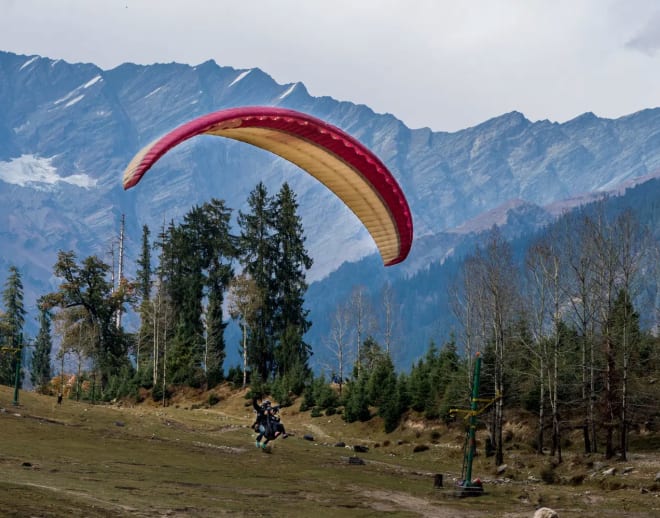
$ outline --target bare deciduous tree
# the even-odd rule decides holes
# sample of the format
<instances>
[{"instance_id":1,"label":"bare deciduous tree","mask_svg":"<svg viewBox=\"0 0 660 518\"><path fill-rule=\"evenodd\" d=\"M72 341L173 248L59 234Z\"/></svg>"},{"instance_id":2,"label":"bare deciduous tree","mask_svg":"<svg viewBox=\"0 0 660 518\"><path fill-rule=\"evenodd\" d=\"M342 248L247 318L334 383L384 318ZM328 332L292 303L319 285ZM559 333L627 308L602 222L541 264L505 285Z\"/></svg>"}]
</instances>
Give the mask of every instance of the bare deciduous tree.
<instances>
[{"instance_id":1,"label":"bare deciduous tree","mask_svg":"<svg viewBox=\"0 0 660 518\"><path fill-rule=\"evenodd\" d=\"M372 334L374 326L373 314L370 307L366 294L366 290L364 286L357 286L352 293L350 301L351 312L353 320L355 331L356 349L355 353L357 373L359 377L361 366L361 348L364 338Z\"/></svg>"},{"instance_id":2,"label":"bare deciduous tree","mask_svg":"<svg viewBox=\"0 0 660 518\"><path fill-rule=\"evenodd\" d=\"M494 351L494 390L496 399L491 432L495 453L495 461L498 465L503 463L503 457L504 389L507 367L507 343L519 306L519 293L517 287L517 279L510 247L496 227L489 234L485 249L478 249L475 255L476 261L475 267L476 281L482 285L483 300L478 302L481 306L480 313L484 316Z\"/></svg>"},{"instance_id":3,"label":"bare deciduous tree","mask_svg":"<svg viewBox=\"0 0 660 518\"><path fill-rule=\"evenodd\" d=\"M339 386L339 393L341 395L345 377L345 369L347 364L350 360L349 355L350 323L350 304L339 304L333 314L330 335L325 343L326 346L332 353L337 364L331 366L331 371L336 373Z\"/></svg>"},{"instance_id":4,"label":"bare deciduous tree","mask_svg":"<svg viewBox=\"0 0 660 518\"><path fill-rule=\"evenodd\" d=\"M228 297L229 311L232 318L240 320L242 331L242 346L243 374L243 388L247 383L248 352L247 347L247 338L248 328L255 324L255 318L264 301L264 297L256 282L247 273L243 273L235 278L230 285Z\"/></svg>"},{"instance_id":5,"label":"bare deciduous tree","mask_svg":"<svg viewBox=\"0 0 660 518\"><path fill-rule=\"evenodd\" d=\"M543 440L544 379L547 384L552 415L552 454L557 456L558 463L562 461L561 444L561 434L559 418L559 403L558 392L562 320L561 309L564 303L561 286L561 274L562 268L560 255L554 244L558 243L552 235L549 240L531 247L528 257L528 270L532 277L536 295L532 301L531 306L536 308L535 317L535 339L539 361L540 393L539 428L539 452L542 448Z\"/></svg>"}]
</instances>

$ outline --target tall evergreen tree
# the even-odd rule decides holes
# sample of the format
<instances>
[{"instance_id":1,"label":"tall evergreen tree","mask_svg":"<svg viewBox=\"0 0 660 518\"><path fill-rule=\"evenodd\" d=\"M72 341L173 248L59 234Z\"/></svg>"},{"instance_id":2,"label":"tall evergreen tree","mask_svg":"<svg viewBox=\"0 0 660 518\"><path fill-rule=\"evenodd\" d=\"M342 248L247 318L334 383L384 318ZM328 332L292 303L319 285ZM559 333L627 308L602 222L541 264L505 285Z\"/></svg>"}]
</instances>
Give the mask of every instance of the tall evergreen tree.
<instances>
[{"instance_id":1,"label":"tall evergreen tree","mask_svg":"<svg viewBox=\"0 0 660 518\"><path fill-rule=\"evenodd\" d=\"M2 319L3 348L8 352L1 357L5 359L0 366L0 383L8 385L14 385L15 379L16 363L19 359L23 348L23 329L25 318L23 287L20 273L16 267L12 265L9 269L9 273L3 293L3 302L5 309ZM22 375L18 384L22 384Z\"/></svg>"},{"instance_id":2,"label":"tall evergreen tree","mask_svg":"<svg viewBox=\"0 0 660 518\"><path fill-rule=\"evenodd\" d=\"M344 419L349 423L357 421L368 421L371 417L369 406L369 401L367 391L368 375L362 370L358 376L350 381L347 386L347 393L344 405Z\"/></svg>"},{"instance_id":3,"label":"tall evergreen tree","mask_svg":"<svg viewBox=\"0 0 660 518\"><path fill-rule=\"evenodd\" d=\"M228 288L233 276L232 261L237 256L236 238L230 234L229 224L231 212L222 200L213 199L202 206L200 251L203 258L202 266L206 274L206 288L207 304L205 320L206 326L206 333L205 366L207 374L207 381L211 386L222 380L224 359L226 355L225 350L224 330L226 326L223 315L224 293Z\"/></svg>"},{"instance_id":4,"label":"tall evergreen tree","mask_svg":"<svg viewBox=\"0 0 660 518\"><path fill-rule=\"evenodd\" d=\"M197 244L199 239L196 226L198 213L194 212L185 217L185 224L172 229L169 245L171 249L168 254L172 258L174 269L167 285L173 306L175 327L168 356L168 367L171 371L170 379L173 383L198 385L202 383L203 373L202 366L205 341L202 317L203 311L203 300L204 278L202 272L202 259L198 254Z\"/></svg>"},{"instance_id":5,"label":"tall evergreen tree","mask_svg":"<svg viewBox=\"0 0 660 518\"><path fill-rule=\"evenodd\" d=\"M179 226L172 223L159 239L161 250L161 262L158 275L163 281L163 286L172 304L174 331L169 346L168 367L171 382L197 385L205 381L215 385L222 378L225 353L224 332L225 324L222 311L224 293L233 274L231 263L236 254L235 238L229 234L230 211L221 200L213 199L201 206L193 207L184 217L183 221Z\"/></svg>"},{"instance_id":6,"label":"tall evergreen tree","mask_svg":"<svg viewBox=\"0 0 660 518\"><path fill-rule=\"evenodd\" d=\"M147 301L150 299L151 291L151 277L152 273L150 236L150 231L148 226L144 224L142 231L142 244L140 257L137 262L138 267L136 273L137 283L137 292L138 296L141 301Z\"/></svg>"},{"instance_id":7,"label":"tall evergreen tree","mask_svg":"<svg viewBox=\"0 0 660 518\"><path fill-rule=\"evenodd\" d=\"M44 391L51 379L51 361L50 357L52 348L51 323L51 318L48 310L40 301L38 305L40 313L39 320L39 331L36 340L31 363L31 381L34 387L39 390Z\"/></svg>"},{"instance_id":8,"label":"tall evergreen tree","mask_svg":"<svg viewBox=\"0 0 660 518\"><path fill-rule=\"evenodd\" d=\"M275 263L276 309L274 334L278 343L275 353L276 366L278 375L285 375L297 365L307 368L311 350L310 346L303 341L303 337L312 324L307 318L309 311L304 308L304 296L307 289L306 272L313 264L305 248L305 239L302 224L297 212L298 206L295 194L286 182L284 183L275 199L274 242L276 258Z\"/></svg>"},{"instance_id":9,"label":"tall evergreen tree","mask_svg":"<svg viewBox=\"0 0 660 518\"><path fill-rule=\"evenodd\" d=\"M142 234L142 242L141 253L137 263L138 267L136 273L137 296L140 302L139 312L140 314L140 326L136 342L136 351L135 351L137 370L140 371L145 361L143 357L145 353L145 346L153 335L153 325L151 319L151 281L152 271L151 256L150 231L148 226L144 224Z\"/></svg>"},{"instance_id":10,"label":"tall evergreen tree","mask_svg":"<svg viewBox=\"0 0 660 518\"><path fill-rule=\"evenodd\" d=\"M378 415L384 419L384 426L386 433L393 431L399 424L401 415L403 411L399 398L396 373L391 359L389 354L385 353L380 360L371 375L369 382L370 391L376 392L373 387L380 387L377 391L378 395L376 399L371 401L378 404Z\"/></svg>"},{"instance_id":11,"label":"tall evergreen tree","mask_svg":"<svg viewBox=\"0 0 660 518\"><path fill-rule=\"evenodd\" d=\"M273 235L275 223L275 216L272 197L270 197L264 184L260 182L250 194L248 200L249 212L244 213L239 211L238 221L241 231L239 240L240 260L246 273L252 278L263 297L262 302L254 317L254 324L248 331L248 360L254 377L264 381L268 379L274 371L275 364L274 343L274 321L276 300L274 287L276 252L276 243Z\"/></svg>"}]
</instances>

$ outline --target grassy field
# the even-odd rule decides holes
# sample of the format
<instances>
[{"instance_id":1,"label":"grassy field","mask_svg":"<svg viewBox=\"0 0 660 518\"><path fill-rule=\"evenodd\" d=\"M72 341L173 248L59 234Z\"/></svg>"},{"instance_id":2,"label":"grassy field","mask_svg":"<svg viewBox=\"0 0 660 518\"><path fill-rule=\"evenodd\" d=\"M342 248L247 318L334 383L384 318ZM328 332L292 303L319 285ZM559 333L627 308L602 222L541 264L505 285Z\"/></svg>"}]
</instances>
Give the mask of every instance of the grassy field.
<instances>
[{"instance_id":1,"label":"grassy field","mask_svg":"<svg viewBox=\"0 0 660 518\"><path fill-rule=\"evenodd\" d=\"M292 436L274 442L271 455L255 449L251 406L242 393L219 393L221 401L208 409L208 394L181 396L166 408L147 402L137 406L95 405L67 400L58 406L54 398L21 391L19 406L12 406L13 391L0 385L0 516L58 517L63 516L215 516L364 517L369 516L428 517L528 517L542 504L558 511L560 517L635 517L660 516L660 484L654 483L654 474L660 471L659 450L633 451L630 462L603 462L599 456L590 459L568 452L564 464L555 470L556 484L544 484L540 479L547 462L513 440L504 458L509 468L498 476L491 460L480 455L475 462L474 475L485 481L486 494L480 498L458 499L453 496L453 483L460 476L462 437L461 428L432 430L411 423L386 436L377 421L347 425L338 416L314 418L296 411L297 405L283 410L282 418ZM334 446L338 442L369 447L369 452L356 454L348 448ZM444 476L444 488L434 488L434 475ZM607 477L601 473L608 467L616 467L616 474ZM353 464L348 459L357 455L365 464Z\"/></svg>"}]
</instances>

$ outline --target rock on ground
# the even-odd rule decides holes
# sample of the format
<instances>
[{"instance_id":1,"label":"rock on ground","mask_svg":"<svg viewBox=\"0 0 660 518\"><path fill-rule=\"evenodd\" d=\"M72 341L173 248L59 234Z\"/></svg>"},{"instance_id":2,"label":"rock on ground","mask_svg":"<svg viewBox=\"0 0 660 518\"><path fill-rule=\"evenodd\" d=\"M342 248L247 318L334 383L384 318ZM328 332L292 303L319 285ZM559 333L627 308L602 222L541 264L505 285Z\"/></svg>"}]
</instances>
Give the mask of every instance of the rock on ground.
<instances>
[{"instance_id":1,"label":"rock on ground","mask_svg":"<svg viewBox=\"0 0 660 518\"><path fill-rule=\"evenodd\" d=\"M537 509L534 515L533 514L533 518L558 518L558 516L557 512L551 509L546 507L542 507L542 508Z\"/></svg>"}]
</instances>

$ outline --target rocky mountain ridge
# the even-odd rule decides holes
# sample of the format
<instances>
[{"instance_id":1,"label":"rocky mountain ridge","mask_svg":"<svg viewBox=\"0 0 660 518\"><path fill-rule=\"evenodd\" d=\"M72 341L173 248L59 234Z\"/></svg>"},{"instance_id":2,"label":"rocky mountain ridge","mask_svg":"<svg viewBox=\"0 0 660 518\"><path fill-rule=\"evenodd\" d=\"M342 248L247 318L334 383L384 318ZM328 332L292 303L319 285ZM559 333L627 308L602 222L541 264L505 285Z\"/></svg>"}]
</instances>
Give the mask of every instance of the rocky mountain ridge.
<instances>
[{"instance_id":1,"label":"rocky mountain ridge","mask_svg":"<svg viewBox=\"0 0 660 518\"><path fill-rule=\"evenodd\" d=\"M94 253L109 260L117 236L121 214L126 214L128 268L139 252L140 229L145 223L154 231L212 196L222 198L234 209L243 209L249 191L262 180L273 193L287 180L297 194L309 251L315 262L308 279L320 280L344 264L376 253L373 241L350 211L321 185L287 161L241 143L214 137L196 138L168 154L137 188L123 193L120 175L133 154L146 143L187 120L214 110L243 105L279 106L303 111L340 127L372 149L390 169L404 189L413 213L416 239L408 261L387 270L387 275L406 276L447 255L463 233L494 220L491 211L517 214L528 225L541 225L554 214L544 206L556 207L573 198L603 192L660 171L660 107L612 120L586 113L568 122L529 121L521 113L511 112L457 132L435 132L428 128L409 129L392 114L376 114L367 106L310 96L302 83L280 85L260 69L238 70L208 61L195 66L174 63L143 66L128 63L106 71L94 65L0 52L0 248L0 273L13 263L22 271L28 302L53 287L52 268L58 249L75 250L82 257Z\"/></svg>"}]
</instances>

